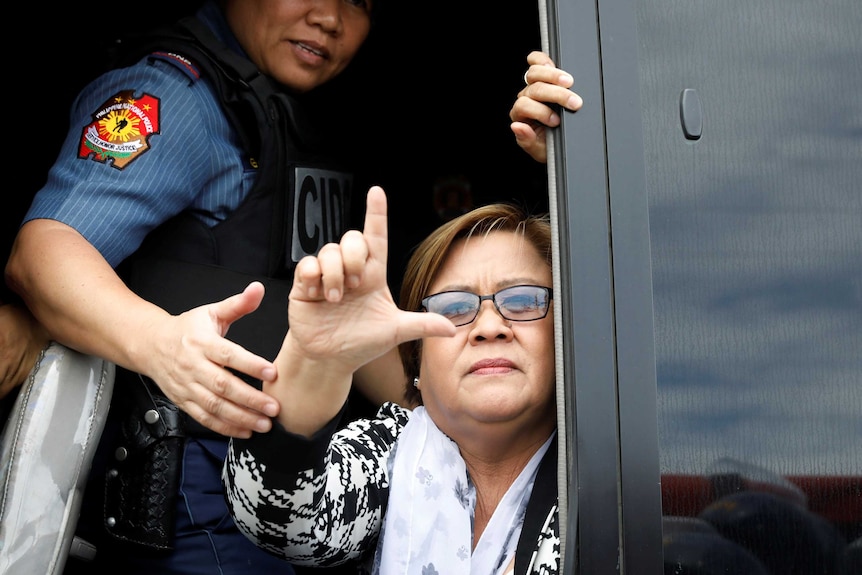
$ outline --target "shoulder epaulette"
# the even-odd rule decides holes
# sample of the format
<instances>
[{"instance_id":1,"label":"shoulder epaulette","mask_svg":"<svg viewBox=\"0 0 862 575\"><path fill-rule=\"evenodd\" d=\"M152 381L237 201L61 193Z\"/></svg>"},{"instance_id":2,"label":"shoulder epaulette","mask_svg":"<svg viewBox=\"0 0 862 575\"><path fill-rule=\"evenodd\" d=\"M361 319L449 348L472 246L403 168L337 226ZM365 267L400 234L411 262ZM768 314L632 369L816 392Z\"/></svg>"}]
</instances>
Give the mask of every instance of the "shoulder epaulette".
<instances>
[{"instance_id":1,"label":"shoulder epaulette","mask_svg":"<svg viewBox=\"0 0 862 575\"><path fill-rule=\"evenodd\" d=\"M184 72L193 81L199 80L201 76L201 71L199 67L187 57L175 52L159 50L152 52L148 57L166 62L175 66Z\"/></svg>"}]
</instances>

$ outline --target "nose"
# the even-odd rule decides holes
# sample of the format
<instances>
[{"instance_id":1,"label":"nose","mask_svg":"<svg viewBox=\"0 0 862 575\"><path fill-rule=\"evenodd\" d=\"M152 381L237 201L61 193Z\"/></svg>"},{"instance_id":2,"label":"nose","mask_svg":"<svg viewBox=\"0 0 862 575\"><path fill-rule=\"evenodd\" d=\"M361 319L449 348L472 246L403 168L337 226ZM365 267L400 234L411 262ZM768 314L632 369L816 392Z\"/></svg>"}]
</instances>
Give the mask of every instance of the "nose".
<instances>
[{"instance_id":1,"label":"nose","mask_svg":"<svg viewBox=\"0 0 862 575\"><path fill-rule=\"evenodd\" d=\"M343 0L313 0L308 15L308 20L311 24L319 26L328 33L337 33L341 28L341 15L340 11Z\"/></svg>"},{"instance_id":2,"label":"nose","mask_svg":"<svg viewBox=\"0 0 862 575\"><path fill-rule=\"evenodd\" d=\"M476 318L472 323L470 336L471 340L477 342L491 339L508 341L512 338L513 334L511 327L512 322L506 319L501 315L492 301L489 299L481 302L478 314Z\"/></svg>"}]
</instances>

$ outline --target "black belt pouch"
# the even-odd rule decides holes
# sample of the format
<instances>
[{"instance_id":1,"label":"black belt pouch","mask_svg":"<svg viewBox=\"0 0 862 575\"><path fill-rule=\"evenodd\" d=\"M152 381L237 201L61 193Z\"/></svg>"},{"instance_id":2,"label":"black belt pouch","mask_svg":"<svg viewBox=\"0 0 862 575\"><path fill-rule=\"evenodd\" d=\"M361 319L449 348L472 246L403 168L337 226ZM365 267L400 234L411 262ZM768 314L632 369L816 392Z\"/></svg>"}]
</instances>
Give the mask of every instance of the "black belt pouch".
<instances>
[{"instance_id":1,"label":"black belt pouch","mask_svg":"<svg viewBox=\"0 0 862 575\"><path fill-rule=\"evenodd\" d=\"M124 381L120 388L124 407L119 439L106 470L105 501L105 528L115 538L151 549L172 549L173 545L176 506L185 436L179 408L166 398L150 380L123 370Z\"/></svg>"}]
</instances>

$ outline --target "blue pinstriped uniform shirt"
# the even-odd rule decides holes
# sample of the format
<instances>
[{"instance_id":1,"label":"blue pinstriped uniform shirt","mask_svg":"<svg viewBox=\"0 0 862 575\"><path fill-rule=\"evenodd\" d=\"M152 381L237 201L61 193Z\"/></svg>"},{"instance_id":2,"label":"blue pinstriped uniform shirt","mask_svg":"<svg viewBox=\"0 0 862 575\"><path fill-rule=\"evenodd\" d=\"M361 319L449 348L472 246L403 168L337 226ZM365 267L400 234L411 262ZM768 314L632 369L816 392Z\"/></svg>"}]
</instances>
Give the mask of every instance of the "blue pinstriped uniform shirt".
<instances>
[{"instance_id":1,"label":"blue pinstriped uniform shirt","mask_svg":"<svg viewBox=\"0 0 862 575\"><path fill-rule=\"evenodd\" d=\"M255 174L247 165L236 133L221 110L218 99L206 80L195 81L178 66L162 61L148 63L145 59L135 65L107 72L83 89L72 106L68 133L57 160L50 170L46 184L36 195L24 221L40 218L57 220L74 228L99 250L111 265L115 266L136 250L148 232L183 210L190 210L210 226L222 221L238 206L253 186ZM128 90L134 91L135 97L152 96L158 104L158 132L149 136L147 149L121 169L79 154L85 128L95 123L94 114L115 95ZM227 27L212 5L202 9L202 18L223 38Z\"/></svg>"}]
</instances>

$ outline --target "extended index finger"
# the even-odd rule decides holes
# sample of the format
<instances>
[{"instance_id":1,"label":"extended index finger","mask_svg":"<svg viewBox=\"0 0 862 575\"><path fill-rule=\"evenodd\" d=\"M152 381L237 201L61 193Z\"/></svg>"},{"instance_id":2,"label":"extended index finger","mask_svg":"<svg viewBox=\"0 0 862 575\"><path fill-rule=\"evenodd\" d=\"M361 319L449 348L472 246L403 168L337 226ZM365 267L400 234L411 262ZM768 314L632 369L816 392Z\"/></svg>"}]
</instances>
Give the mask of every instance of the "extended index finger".
<instances>
[{"instance_id":1,"label":"extended index finger","mask_svg":"<svg viewBox=\"0 0 862 575\"><path fill-rule=\"evenodd\" d=\"M369 256L385 263L387 259L388 241L388 227L387 204L384 190L378 186L372 186L369 190L366 201L366 212L363 233L366 237L369 248Z\"/></svg>"}]
</instances>

